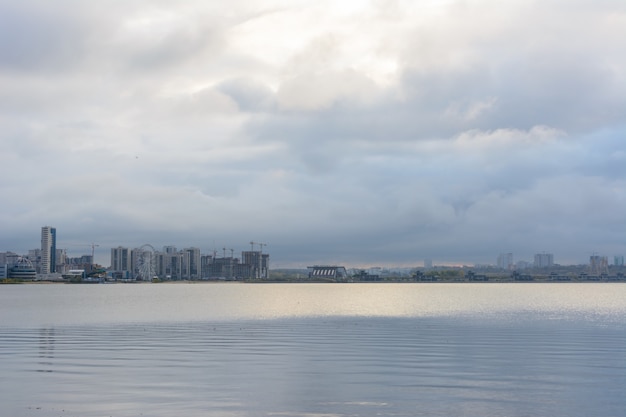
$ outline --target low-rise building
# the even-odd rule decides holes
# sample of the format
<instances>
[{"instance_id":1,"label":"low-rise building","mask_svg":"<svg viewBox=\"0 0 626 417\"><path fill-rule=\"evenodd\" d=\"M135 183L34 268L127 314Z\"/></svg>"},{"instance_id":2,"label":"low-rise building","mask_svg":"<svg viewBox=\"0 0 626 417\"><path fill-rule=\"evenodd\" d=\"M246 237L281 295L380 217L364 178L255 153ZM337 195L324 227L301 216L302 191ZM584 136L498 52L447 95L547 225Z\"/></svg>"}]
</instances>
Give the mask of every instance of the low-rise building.
<instances>
[{"instance_id":1,"label":"low-rise building","mask_svg":"<svg viewBox=\"0 0 626 417\"><path fill-rule=\"evenodd\" d=\"M309 279L315 280L334 281L347 281L348 275L345 267L341 266L311 266L306 268L309 270Z\"/></svg>"}]
</instances>

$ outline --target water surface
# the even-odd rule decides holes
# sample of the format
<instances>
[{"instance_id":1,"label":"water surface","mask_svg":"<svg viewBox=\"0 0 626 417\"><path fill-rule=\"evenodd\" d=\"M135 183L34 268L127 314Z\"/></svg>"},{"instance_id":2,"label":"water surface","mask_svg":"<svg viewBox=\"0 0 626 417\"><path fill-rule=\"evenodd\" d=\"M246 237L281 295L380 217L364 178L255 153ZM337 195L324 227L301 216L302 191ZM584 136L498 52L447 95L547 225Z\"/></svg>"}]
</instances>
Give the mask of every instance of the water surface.
<instances>
[{"instance_id":1,"label":"water surface","mask_svg":"<svg viewBox=\"0 0 626 417\"><path fill-rule=\"evenodd\" d=\"M602 284L261 284L30 285L0 287L0 402L3 416L454 416L624 416L626 400L626 285Z\"/></svg>"}]
</instances>

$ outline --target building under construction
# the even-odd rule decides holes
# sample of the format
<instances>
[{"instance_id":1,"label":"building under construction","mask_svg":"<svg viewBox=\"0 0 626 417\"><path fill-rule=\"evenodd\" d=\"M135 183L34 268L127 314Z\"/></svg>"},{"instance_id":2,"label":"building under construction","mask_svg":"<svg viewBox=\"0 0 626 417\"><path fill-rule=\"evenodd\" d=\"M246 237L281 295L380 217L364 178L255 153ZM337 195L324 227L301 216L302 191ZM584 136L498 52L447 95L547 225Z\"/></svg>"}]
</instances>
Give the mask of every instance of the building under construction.
<instances>
[{"instance_id":1,"label":"building under construction","mask_svg":"<svg viewBox=\"0 0 626 417\"><path fill-rule=\"evenodd\" d=\"M231 256L227 257L225 252L223 257L210 256L203 257L202 263L203 279L232 280L269 279L269 254L264 254L260 251L243 251L241 259L233 257L232 251Z\"/></svg>"},{"instance_id":2,"label":"building under construction","mask_svg":"<svg viewBox=\"0 0 626 417\"><path fill-rule=\"evenodd\" d=\"M212 255L201 254L200 249L191 247L178 251L175 246L165 246L162 251L157 251L150 245L146 244L139 248L131 249L121 247L112 249L111 254L112 263L111 275L123 277L134 280L150 280L156 278L166 280L232 280L269 279L269 254L264 254L260 251L243 251L241 259L234 257L234 250L223 248L223 257L218 257L217 251L213 251Z\"/></svg>"},{"instance_id":3,"label":"building under construction","mask_svg":"<svg viewBox=\"0 0 626 417\"><path fill-rule=\"evenodd\" d=\"M595 275L600 275L608 273L608 257L604 256L600 256L593 254L595 255L590 256L590 274Z\"/></svg>"},{"instance_id":4,"label":"building under construction","mask_svg":"<svg viewBox=\"0 0 626 417\"><path fill-rule=\"evenodd\" d=\"M242 251L242 263L249 266L249 271L246 277L250 279L269 279L269 254L264 254L260 251Z\"/></svg>"}]
</instances>

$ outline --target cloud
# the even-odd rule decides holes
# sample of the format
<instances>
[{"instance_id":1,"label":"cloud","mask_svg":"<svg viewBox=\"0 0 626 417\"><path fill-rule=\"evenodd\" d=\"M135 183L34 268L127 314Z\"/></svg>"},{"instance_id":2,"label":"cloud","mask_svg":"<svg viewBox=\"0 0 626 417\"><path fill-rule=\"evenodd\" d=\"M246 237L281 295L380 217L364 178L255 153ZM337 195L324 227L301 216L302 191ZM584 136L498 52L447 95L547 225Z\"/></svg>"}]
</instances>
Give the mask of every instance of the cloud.
<instances>
[{"instance_id":1,"label":"cloud","mask_svg":"<svg viewBox=\"0 0 626 417\"><path fill-rule=\"evenodd\" d=\"M313 111L326 109L345 101L365 105L372 102L376 92L376 84L364 76L353 71L346 71L338 73L329 73L301 75L285 81L281 86L277 94L278 103L283 111L296 110Z\"/></svg>"},{"instance_id":2,"label":"cloud","mask_svg":"<svg viewBox=\"0 0 626 417\"><path fill-rule=\"evenodd\" d=\"M219 91L231 97L237 104L240 110L246 112L259 112L272 111L275 106L275 98L274 93L270 87L259 81L249 78L236 78L222 81L217 87Z\"/></svg>"},{"instance_id":3,"label":"cloud","mask_svg":"<svg viewBox=\"0 0 626 417\"><path fill-rule=\"evenodd\" d=\"M107 264L107 245L197 245L205 251L225 245L243 250L251 239L267 242L273 260L284 265L335 261L350 264L420 264L423 257L448 262L493 262L498 253L514 251L516 259L528 259L537 251L552 250L557 261L583 262L593 250L615 255L626 251L614 224L624 224L623 151L626 61L621 41L626 35L626 7L620 2L481 2L282 2L233 1L228 8L213 2L168 3L152 1L87 5L71 0L49 4L27 1L0 5L0 75L1 181L0 250L24 251L38 245L40 226L56 225L61 242L98 241Z\"/></svg>"},{"instance_id":4,"label":"cloud","mask_svg":"<svg viewBox=\"0 0 626 417\"><path fill-rule=\"evenodd\" d=\"M473 121L480 117L480 116L494 107L498 99L494 97L489 97L485 99L469 102L454 102L449 105L444 114L447 117L454 119L460 119L464 121Z\"/></svg>"},{"instance_id":5,"label":"cloud","mask_svg":"<svg viewBox=\"0 0 626 417\"><path fill-rule=\"evenodd\" d=\"M33 72L43 70L60 71L65 70L74 66L76 57L85 53L85 45L80 35L85 29L83 24L76 14L64 12L62 7L41 7L36 3L29 2L11 3L2 2L0 17L0 67L7 71L24 71Z\"/></svg>"}]
</instances>

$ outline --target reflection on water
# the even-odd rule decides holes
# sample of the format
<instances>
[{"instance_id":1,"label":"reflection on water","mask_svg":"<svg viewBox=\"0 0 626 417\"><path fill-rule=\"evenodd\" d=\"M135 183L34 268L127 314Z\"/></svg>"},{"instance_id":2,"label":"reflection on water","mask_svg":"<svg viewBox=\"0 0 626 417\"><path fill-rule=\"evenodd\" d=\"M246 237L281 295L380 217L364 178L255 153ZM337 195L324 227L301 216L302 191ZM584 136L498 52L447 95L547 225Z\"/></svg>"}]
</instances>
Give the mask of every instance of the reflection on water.
<instances>
[{"instance_id":1,"label":"reflection on water","mask_svg":"<svg viewBox=\"0 0 626 417\"><path fill-rule=\"evenodd\" d=\"M623 286L535 286L513 285L435 286L427 285L334 286L262 285L59 286L36 295L37 286L24 286L11 297L1 293L0 315L14 318L0 324L0 401L3 415L20 416L301 416L622 416L626 403L623 393L626 386L626 299ZM20 305L20 315L6 311L10 305ZM173 297L181 297L176 312Z\"/></svg>"},{"instance_id":2,"label":"reflection on water","mask_svg":"<svg viewBox=\"0 0 626 417\"><path fill-rule=\"evenodd\" d=\"M0 292L0 312L3 325L18 327L46 327L73 324L156 322L339 316L413 317L477 315L487 318L508 315L518 316L526 311L559 317L576 316L581 319L620 320L626 313L626 286L618 284L433 284L184 284L88 285L38 285L4 286Z\"/></svg>"},{"instance_id":3,"label":"reflection on water","mask_svg":"<svg viewBox=\"0 0 626 417\"><path fill-rule=\"evenodd\" d=\"M42 328L39 332L39 355L40 361L38 362L41 367L41 369L36 370L39 372L52 372L52 360L54 356L54 344L55 340L54 333L54 329L48 328Z\"/></svg>"}]
</instances>

